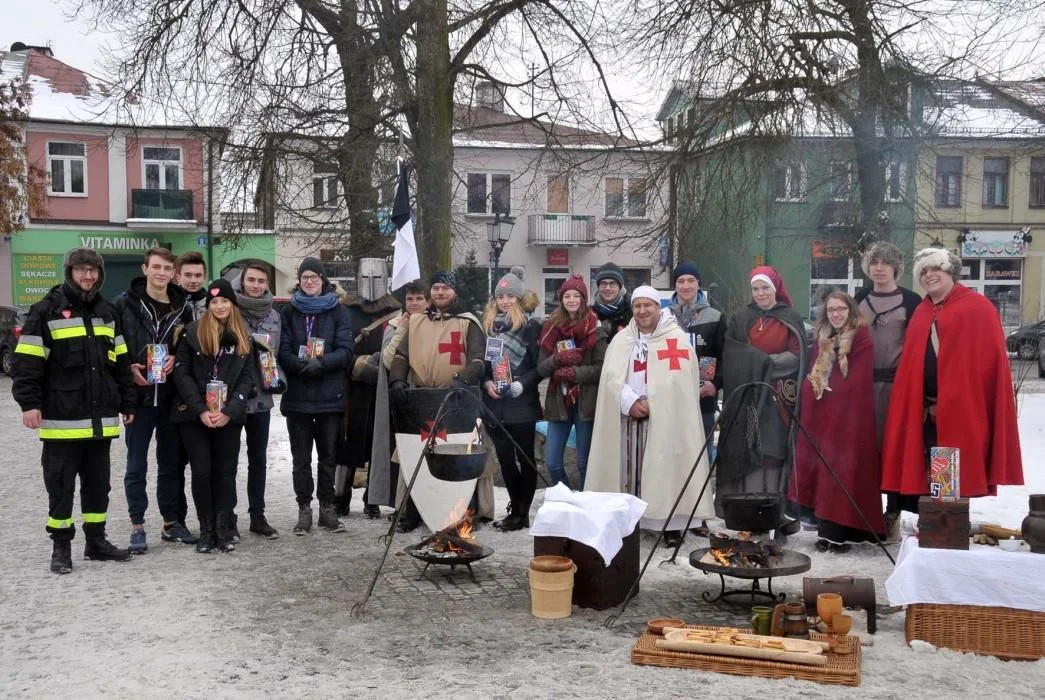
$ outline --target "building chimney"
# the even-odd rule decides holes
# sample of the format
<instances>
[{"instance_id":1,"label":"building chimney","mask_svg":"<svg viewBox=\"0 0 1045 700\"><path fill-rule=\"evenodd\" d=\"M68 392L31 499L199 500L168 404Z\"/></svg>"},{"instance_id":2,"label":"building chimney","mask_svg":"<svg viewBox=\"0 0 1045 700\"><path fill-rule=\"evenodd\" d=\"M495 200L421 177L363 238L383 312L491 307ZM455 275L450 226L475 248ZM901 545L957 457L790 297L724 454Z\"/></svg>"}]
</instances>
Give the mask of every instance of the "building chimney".
<instances>
[{"instance_id":1,"label":"building chimney","mask_svg":"<svg viewBox=\"0 0 1045 700\"><path fill-rule=\"evenodd\" d=\"M503 84L493 81L484 81L476 84L475 91L475 101L478 106L493 110L499 112L504 112L505 105L504 88Z\"/></svg>"},{"instance_id":2,"label":"building chimney","mask_svg":"<svg viewBox=\"0 0 1045 700\"><path fill-rule=\"evenodd\" d=\"M54 57L54 54L50 47L46 46L38 46L28 45L23 42L14 42L10 48L10 52L23 52L32 53L49 57Z\"/></svg>"}]
</instances>

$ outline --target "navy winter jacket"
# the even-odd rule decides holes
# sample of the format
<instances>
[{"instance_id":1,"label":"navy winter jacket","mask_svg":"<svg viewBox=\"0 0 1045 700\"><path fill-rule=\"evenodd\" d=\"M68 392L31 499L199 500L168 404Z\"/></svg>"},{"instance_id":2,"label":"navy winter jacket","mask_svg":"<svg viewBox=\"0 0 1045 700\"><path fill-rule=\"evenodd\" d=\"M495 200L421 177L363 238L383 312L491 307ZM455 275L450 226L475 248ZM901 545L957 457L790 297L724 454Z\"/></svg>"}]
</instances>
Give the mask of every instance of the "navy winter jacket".
<instances>
[{"instance_id":1,"label":"navy winter jacket","mask_svg":"<svg viewBox=\"0 0 1045 700\"><path fill-rule=\"evenodd\" d=\"M281 412L285 415L292 413L318 414L323 413L340 413L344 411L345 377L347 369L351 367L354 360L353 343L353 333L348 309L339 303L329 310L313 316L314 320L311 336L324 339L324 353L320 360L324 372L318 377L307 377L300 375L305 362L298 357L298 348L307 344L307 317L291 304L282 309L282 325L278 361L287 376L288 387L280 402Z\"/></svg>"}]
</instances>

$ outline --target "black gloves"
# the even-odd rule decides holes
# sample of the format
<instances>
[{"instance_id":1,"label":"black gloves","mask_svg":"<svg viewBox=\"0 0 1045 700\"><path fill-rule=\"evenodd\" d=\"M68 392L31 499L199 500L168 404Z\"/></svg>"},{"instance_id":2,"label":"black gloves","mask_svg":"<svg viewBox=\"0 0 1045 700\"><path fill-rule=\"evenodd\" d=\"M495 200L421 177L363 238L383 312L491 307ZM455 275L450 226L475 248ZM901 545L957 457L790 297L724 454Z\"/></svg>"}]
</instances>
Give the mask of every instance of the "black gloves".
<instances>
[{"instance_id":1,"label":"black gloves","mask_svg":"<svg viewBox=\"0 0 1045 700\"><path fill-rule=\"evenodd\" d=\"M324 372L324 367L321 360L318 358L313 358L305 361L299 373L301 377L310 378L316 378L321 376Z\"/></svg>"},{"instance_id":2,"label":"black gloves","mask_svg":"<svg viewBox=\"0 0 1045 700\"><path fill-rule=\"evenodd\" d=\"M408 386L406 382L401 380L395 380L389 386L389 396L391 400L395 405L400 406L405 405L408 401Z\"/></svg>"}]
</instances>

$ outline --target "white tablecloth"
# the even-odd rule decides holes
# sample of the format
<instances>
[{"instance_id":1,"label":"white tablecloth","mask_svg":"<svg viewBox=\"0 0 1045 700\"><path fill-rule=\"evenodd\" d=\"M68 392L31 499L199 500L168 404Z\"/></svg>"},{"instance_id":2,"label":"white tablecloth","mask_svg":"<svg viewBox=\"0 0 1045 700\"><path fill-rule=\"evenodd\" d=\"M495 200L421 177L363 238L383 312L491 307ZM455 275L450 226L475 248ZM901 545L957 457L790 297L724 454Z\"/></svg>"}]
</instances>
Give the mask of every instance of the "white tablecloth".
<instances>
[{"instance_id":1,"label":"white tablecloth","mask_svg":"<svg viewBox=\"0 0 1045 700\"><path fill-rule=\"evenodd\" d=\"M607 566L621 549L624 538L632 533L647 507L645 502L629 494L590 492L572 492L564 483L545 490L545 500L529 529L532 536L566 537L591 547L599 553Z\"/></svg>"},{"instance_id":2,"label":"white tablecloth","mask_svg":"<svg viewBox=\"0 0 1045 700\"><path fill-rule=\"evenodd\" d=\"M996 606L1041 612L1045 612L1045 556L1027 551L1007 552L997 547L974 545L968 551L920 548L916 537L908 537L903 541L895 569L884 585L891 605L930 604L967 605L992 607Z\"/></svg>"}]
</instances>

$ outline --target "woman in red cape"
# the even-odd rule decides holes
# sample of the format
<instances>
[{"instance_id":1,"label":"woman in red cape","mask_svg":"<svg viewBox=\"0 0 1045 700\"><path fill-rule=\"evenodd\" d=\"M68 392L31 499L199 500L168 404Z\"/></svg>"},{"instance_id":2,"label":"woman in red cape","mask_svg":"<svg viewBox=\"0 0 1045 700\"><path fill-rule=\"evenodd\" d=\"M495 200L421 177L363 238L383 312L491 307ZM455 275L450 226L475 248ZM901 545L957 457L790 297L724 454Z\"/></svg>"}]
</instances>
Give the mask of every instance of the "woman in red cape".
<instances>
[{"instance_id":1,"label":"woman in red cape","mask_svg":"<svg viewBox=\"0 0 1045 700\"><path fill-rule=\"evenodd\" d=\"M916 512L918 495L928 495L927 459L929 446L955 447L960 450L960 497L996 495L998 485L1023 485L1022 464L1011 372L999 315L990 301L959 283L962 260L943 248L930 248L915 254L914 275L929 295L919 304L908 326L887 419L883 449L882 490L909 496L905 508Z\"/></svg>"},{"instance_id":2,"label":"woman in red cape","mask_svg":"<svg viewBox=\"0 0 1045 700\"><path fill-rule=\"evenodd\" d=\"M817 324L810 371L802 385L800 429L796 442L796 458L789 485L789 498L815 515L819 537L816 547L819 551L845 552L850 548L850 542L875 541L871 527L880 537L885 528L879 491L880 477L874 404L873 377L874 354L870 333L852 298L844 292L834 291L826 298L823 313ZM819 457L809 438L816 443L826 462ZM849 492L859 511L854 507L844 492Z\"/></svg>"}]
</instances>

